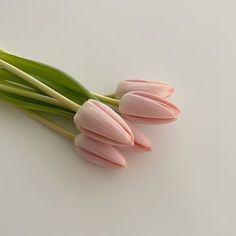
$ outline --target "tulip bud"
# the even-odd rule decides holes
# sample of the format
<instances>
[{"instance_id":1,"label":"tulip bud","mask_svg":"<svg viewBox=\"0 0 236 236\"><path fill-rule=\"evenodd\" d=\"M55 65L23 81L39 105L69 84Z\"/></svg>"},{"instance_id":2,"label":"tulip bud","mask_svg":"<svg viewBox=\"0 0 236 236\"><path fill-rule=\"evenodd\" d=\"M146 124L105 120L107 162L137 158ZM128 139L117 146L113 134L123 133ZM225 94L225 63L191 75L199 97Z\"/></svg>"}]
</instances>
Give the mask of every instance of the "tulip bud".
<instances>
[{"instance_id":1,"label":"tulip bud","mask_svg":"<svg viewBox=\"0 0 236 236\"><path fill-rule=\"evenodd\" d=\"M159 96L164 98L168 97L172 95L174 91L173 87L169 85L164 83L151 81L139 80L127 80L120 82L117 86L116 92L115 93L115 97L119 99L125 94L129 92L135 91L139 91L148 92Z\"/></svg>"},{"instance_id":2,"label":"tulip bud","mask_svg":"<svg viewBox=\"0 0 236 236\"><path fill-rule=\"evenodd\" d=\"M81 133L81 134L77 135L75 139L75 149L82 157L91 162L102 166L115 168L126 167L127 167L127 163L125 159L119 151L114 147L108 144L103 143L88 137Z\"/></svg>"},{"instance_id":3,"label":"tulip bud","mask_svg":"<svg viewBox=\"0 0 236 236\"><path fill-rule=\"evenodd\" d=\"M115 112L110 108L104 104L95 100L91 99L86 101L77 112L74 118L75 123L77 128L89 137L108 144L120 146L129 146L134 145L134 138L132 133L129 127L121 117Z\"/></svg>"},{"instance_id":4,"label":"tulip bud","mask_svg":"<svg viewBox=\"0 0 236 236\"><path fill-rule=\"evenodd\" d=\"M175 105L166 99L162 98L158 96L147 92L136 91L134 92L130 92L126 94L121 98L119 107L119 111L126 119L141 123L150 124L158 124L167 123L176 120L178 115L180 111Z\"/></svg>"},{"instance_id":5,"label":"tulip bud","mask_svg":"<svg viewBox=\"0 0 236 236\"><path fill-rule=\"evenodd\" d=\"M134 148L135 148L142 151L150 151L152 150L151 145L149 140L146 136L141 129L138 128L130 122L126 120L125 120L126 122L129 126L134 136Z\"/></svg>"}]
</instances>

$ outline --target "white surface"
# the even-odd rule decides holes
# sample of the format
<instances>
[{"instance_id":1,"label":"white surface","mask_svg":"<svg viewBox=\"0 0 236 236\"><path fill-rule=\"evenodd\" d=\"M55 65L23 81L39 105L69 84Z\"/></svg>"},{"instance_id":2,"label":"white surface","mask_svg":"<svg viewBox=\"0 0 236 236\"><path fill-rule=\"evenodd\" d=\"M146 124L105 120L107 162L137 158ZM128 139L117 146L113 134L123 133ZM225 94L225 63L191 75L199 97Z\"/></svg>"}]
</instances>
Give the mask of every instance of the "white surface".
<instances>
[{"instance_id":1,"label":"white surface","mask_svg":"<svg viewBox=\"0 0 236 236\"><path fill-rule=\"evenodd\" d=\"M76 156L70 143L26 117L15 109L1 102L0 107L0 146L1 150L0 167L0 236L61 236L74 235L119 236L142 235L155 236L212 236L236 236L235 214L236 208L236 173L235 133L236 43L235 23L236 19L236 2L232 0L169 1L143 0L99 0L36 1L26 0L18 1L0 0L0 39L1 47L20 55L42 61L56 66L73 75L92 90L99 92L112 92L119 80L135 78L161 80L171 83L176 87L176 93L172 98L184 111L177 122L169 125L145 128L153 144L154 150L151 154L128 154L129 168L122 170L109 170L97 167Z\"/></svg>"}]
</instances>

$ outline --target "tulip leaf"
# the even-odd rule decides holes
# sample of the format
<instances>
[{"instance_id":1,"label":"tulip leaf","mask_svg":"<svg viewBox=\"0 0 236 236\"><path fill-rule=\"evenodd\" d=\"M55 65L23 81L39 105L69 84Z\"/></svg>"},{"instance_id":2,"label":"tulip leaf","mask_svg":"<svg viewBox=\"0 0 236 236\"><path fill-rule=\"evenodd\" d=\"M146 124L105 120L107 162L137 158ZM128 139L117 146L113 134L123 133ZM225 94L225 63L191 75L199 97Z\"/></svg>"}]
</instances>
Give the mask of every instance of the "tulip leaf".
<instances>
[{"instance_id":1,"label":"tulip leaf","mask_svg":"<svg viewBox=\"0 0 236 236\"><path fill-rule=\"evenodd\" d=\"M48 81L43 78L37 77L39 76L33 76L37 79L46 84L50 87L59 92L66 97L75 102L79 104L82 104L89 99L85 94L77 92L66 87L59 85L61 84L56 84L50 81Z\"/></svg>"},{"instance_id":2,"label":"tulip leaf","mask_svg":"<svg viewBox=\"0 0 236 236\"><path fill-rule=\"evenodd\" d=\"M24 58L11 54L2 50L0 50L0 59L1 59L13 65L27 73L30 74L36 78L50 87L54 89L58 92L63 94L64 95L69 95L63 93L65 92L64 88L67 91L71 91L72 94L73 92L73 97L76 97L76 95L83 97L82 101L85 101L91 98L96 99L95 96L90 93L90 91L85 88L85 87L72 77L64 72L60 70L45 64Z\"/></svg>"},{"instance_id":3,"label":"tulip leaf","mask_svg":"<svg viewBox=\"0 0 236 236\"><path fill-rule=\"evenodd\" d=\"M44 83L46 83L51 87L53 87L56 91L60 91L60 93L68 98L73 101L79 104L83 104L84 102L88 100L88 99L84 94L78 93L70 89L64 87L57 84L53 84L53 83L42 78L41 77L41 81ZM23 85L34 90L36 92L40 94L46 94L44 93L36 87L25 81L19 77L9 72L2 68L0 68L0 80L8 81L12 82L17 85ZM37 78L39 77L35 76L33 77Z\"/></svg>"},{"instance_id":4,"label":"tulip leaf","mask_svg":"<svg viewBox=\"0 0 236 236\"><path fill-rule=\"evenodd\" d=\"M0 94L0 99L10 103L18 107L25 109L37 111L50 113L63 116L67 116L71 117L74 116L74 113L68 110L61 107L43 102L33 99L24 97L19 95L14 94L3 91L1 91Z\"/></svg>"},{"instance_id":5,"label":"tulip leaf","mask_svg":"<svg viewBox=\"0 0 236 236\"><path fill-rule=\"evenodd\" d=\"M24 80L2 68L0 68L0 80L2 80L11 81L11 82L23 85L33 89L39 93L42 93L43 95L43 92L33 85Z\"/></svg>"}]
</instances>

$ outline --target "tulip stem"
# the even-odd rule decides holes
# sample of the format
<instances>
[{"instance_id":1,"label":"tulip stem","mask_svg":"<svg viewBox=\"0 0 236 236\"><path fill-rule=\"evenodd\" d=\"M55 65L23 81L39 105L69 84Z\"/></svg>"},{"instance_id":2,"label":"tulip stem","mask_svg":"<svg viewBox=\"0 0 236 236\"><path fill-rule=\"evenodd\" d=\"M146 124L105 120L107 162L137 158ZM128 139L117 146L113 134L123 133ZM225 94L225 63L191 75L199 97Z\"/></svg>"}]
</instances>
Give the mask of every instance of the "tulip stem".
<instances>
[{"instance_id":1,"label":"tulip stem","mask_svg":"<svg viewBox=\"0 0 236 236\"><path fill-rule=\"evenodd\" d=\"M47 103L58 106L65 108L64 105L55 99L54 98L39 94L20 88L15 87L11 85L9 85L3 81L0 80L0 90L11 93L19 95L30 98Z\"/></svg>"},{"instance_id":2,"label":"tulip stem","mask_svg":"<svg viewBox=\"0 0 236 236\"><path fill-rule=\"evenodd\" d=\"M63 104L69 109L76 112L80 107L81 106L77 104L66 97L62 95L53 89L49 87L43 83L36 79L32 76L28 74L14 66L8 63L1 59L0 60L0 67L1 67L10 72L18 76L24 80L28 82L41 90L50 96L54 98Z\"/></svg>"},{"instance_id":3,"label":"tulip stem","mask_svg":"<svg viewBox=\"0 0 236 236\"><path fill-rule=\"evenodd\" d=\"M115 100L115 97L116 99L115 94L105 94L107 95L103 95L110 98L114 98Z\"/></svg>"},{"instance_id":4,"label":"tulip stem","mask_svg":"<svg viewBox=\"0 0 236 236\"><path fill-rule=\"evenodd\" d=\"M94 93L92 93L93 95L101 101L111 105L116 106L118 107L119 105L120 100L113 98L98 94Z\"/></svg>"},{"instance_id":5,"label":"tulip stem","mask_svg":"<svg viewBox=\"0 0 236 236\"><path fill-rule=\"evenodd\" d=\"M76 136L75 134L69 131L64 128L63 128L59 125L55 123L36 112L31 111L27 110L23 109L25 110L22 110L25 114L42 124L47 127L56 132L60 134L66 138L73 141Z\"/></svg>"}]
</instances>

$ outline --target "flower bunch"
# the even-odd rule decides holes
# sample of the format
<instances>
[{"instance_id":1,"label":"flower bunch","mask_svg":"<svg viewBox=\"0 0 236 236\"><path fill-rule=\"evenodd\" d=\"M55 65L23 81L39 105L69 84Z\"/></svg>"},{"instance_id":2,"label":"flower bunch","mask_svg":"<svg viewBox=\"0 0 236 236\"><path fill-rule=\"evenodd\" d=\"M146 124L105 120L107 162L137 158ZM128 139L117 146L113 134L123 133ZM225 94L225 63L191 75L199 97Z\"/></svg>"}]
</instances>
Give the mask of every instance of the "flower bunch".
<instances>
[{"instance_id":1,"label":"flower bunch","mask_svg":"<svg viewBox=\"0 0 236 236\"><path fill-rule=\"evenodd\" d=\"M107 96L102 95L91 92L76 80L69 75L59 70L48 65L11 54L3 50L0 50L0 99L9 102L22 110L28 115L46 126L68 138L73 140L75 149L80 155L89 161L99 165L110 167L126 167L127 163L119 148L121 146L140 149L144 151L151 151L151 146L149 140L141 130L135 126L134 122L148 124L162 124L175 121L180 113L178 107L167 99L175 91L169 84L157 82L140 80L131 80L123 81L119 83L114 94ZM72 117L78 132L72 133L42 114L49 113L53 116L66 116L70 121Z\"/></svg>"}]
</instances>

